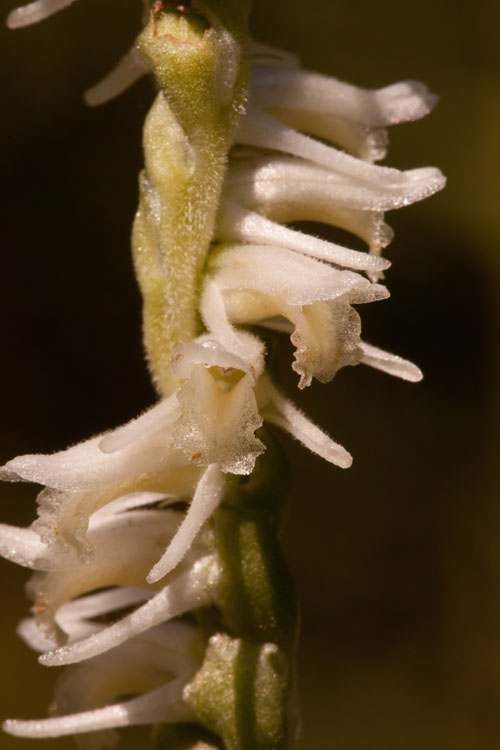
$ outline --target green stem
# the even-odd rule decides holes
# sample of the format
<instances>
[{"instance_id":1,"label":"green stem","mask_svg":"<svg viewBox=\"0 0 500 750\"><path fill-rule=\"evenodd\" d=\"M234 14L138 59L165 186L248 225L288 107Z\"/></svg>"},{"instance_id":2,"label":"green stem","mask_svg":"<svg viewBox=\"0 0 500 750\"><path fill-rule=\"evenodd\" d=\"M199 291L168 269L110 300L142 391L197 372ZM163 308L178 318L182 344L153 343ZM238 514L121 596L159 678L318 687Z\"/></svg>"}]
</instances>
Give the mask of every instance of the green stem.
<instances>
[{"instance_id":1,"label":"green stem","mask_svg":"<svg viewBox=\"0 0 500 750\"><path fill-rule=\"evenodd\" d=\"M222 0L191 3L189 12L179 12L167 4L152 12L149 22L138 38L138 46L150 64L161 90L146 120L144 131L145 169L140 178L140 202L133 229L132 244L136 275L143 296L144 342L153 379L160 394L166 396L178 386L178 381L170 371L170 355L175 345L193 338L201 332L197 309L201 272L213 235L227 159L237 121L247 99L248 79L248 62L246 48L246 5Z\"/></svg>"},{"instance_id":2,"label":"green stem","mask_svg":"<svg viewBox=\"0 0 500 750\"><path fill-rule=\"evenodd\" d=\"M185 699L192 705L204 726L222 738L225 750L284 750L288 746L289 726L288 710L292 694L293 668L296 637L297 611L292 584L279 546L278 537L283 521L285 497L289 482L285 462L275 442L265 433L266 452L258 459L254 473L248 478L230 477L224 501L212 520L213 543L219 554L224 572L224 579L217 602L218 613L206 613L202 623L210 635L202 667L185 690Z\"/></svg>"}]
</instances>

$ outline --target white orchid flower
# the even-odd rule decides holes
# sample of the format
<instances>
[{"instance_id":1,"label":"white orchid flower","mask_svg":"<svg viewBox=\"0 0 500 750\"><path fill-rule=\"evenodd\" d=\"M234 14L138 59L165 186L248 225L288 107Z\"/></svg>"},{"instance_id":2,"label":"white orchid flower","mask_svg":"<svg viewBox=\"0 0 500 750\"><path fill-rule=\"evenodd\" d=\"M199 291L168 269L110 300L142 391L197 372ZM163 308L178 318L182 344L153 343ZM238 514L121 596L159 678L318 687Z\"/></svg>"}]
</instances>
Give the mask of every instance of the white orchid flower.
<instances>
[{"instance_id":1,"label":"white orchid flower","mask_svg":"<svg viewBox=\"0 0 500 750\"><path fill-rule=\"evenodd\" d=\"M1 478L13 481L31 481L47 486L38 496L39 518L32 526L49 547L72 544L81 551L89 553L91 549L86 538L88 520L92 514L112 500L132 492L143 491L164 492L191 496L201 475L201 470L189 462L181 451L172 447L173 424L180 411L176 399L167 399L129 424L129 430L134 432L134 441L119 450L107 450L106 445L112 444L115 432L105 433L61 452L50 455L29 455L17 457L6 464L1 471ZM162 430L146 429L151 422L155 428L160 422Z\"/></svg>"},{"instance_id":2,"label":"white orchid flower","mask_svg":"<svg viewBox=\"0 0 500 750\"><path fill-rule=\"evenodd\" d=\"M388 293L384 286L371 283L359 274L349 271L341 271L328 264L281 247L251 245L221 246L209 259L206 285L211 278L223 295L226 314L232 323L243 324L261 323L281 315L292 324L292 343L297 347L293 368L300 376L299 388L308 386L314 376L323 383L331 380L338 369L346 365L358 363L362 356L360 345L361 322L352 305L386 298Z\"/></svg>"},{"instance_id":3,"label":"white orchid flower","mask_svg":"<svg viewBox=\"0 0 500 750\"><path fill-rule=\"evenodd\" d=\"M193 498L204 468L215 463L224 471L236 473L249 473L263 448L253 433L262 424L253 393L256 374L263 364L256 361L252 368L239 357L226 351L224 347L203 338L199 342L182 345L175 353L173 366L183 384L176 392L124 426L52 455L25 455L11 460L1 469L0 477L13 481L32 481L48 487L39 495L39 517L33 527L47 545L75 544L81 551L91 551L86 535L89 516L115 498L137 491L165 492ZM263 348L259 342L258 353Z\"/></svg>"},{"instance_id":4,"label":"white orchid flower","mask_svg":"<svg viewBox=\"0 0 500 750\"><path fill-rule=\"evenodd\" d=\"M56 715L48 719L28 720L7 720L2 727L13 736L32 738L53 738L68 735L78 735L78 742L82 750L94 750L98 748L115 746L119 737L113 730L122 727L144 724L196 721L196 714L183 699L183 691L200 666L203 653L203 642L196 627L187 623L173 622L160 625L104 654L68 669L58 684L55 697ZM136 696L127 700L119 697L129 693ZM90 607L91 614L100 613L100 608ZM90 597L83 603L88 607L94 598Z\"/></svg>"},{"instance_id":5,"label":"white orchid flower","mask_svg":"<svg viewBox=\"0 0 500 750\"><path fill-rule=\"evenodd\" d=\"M65 617L61 620L59 615L69 601L100 588L118 587L123 590L145 588L144 599L153 596L158 587L150 586L146 580L147 575L176 534L181 523L182 513L168 508L168 503L177 500L153 493L138 493L115 500L91 516L88 531L88 539L94 553L82 562L71 549L57 555L45 544L32 529L19 529L4 525L0 526L0 554L38 571L29 583L29 592L34 600L35 619L46 635L60 643L73 636L72 620ZM191 548L180 570L180 574L188 574L198 560L211 552L199 535L197 541ZM160 502L167 507L145 507Z\"/></svg>"},{"instance_id":6,"label":"white orchid flower","mask_svg":"<svg viewBox=\"0 0 500 750\"><path fill-rule=\"evenodd\" d=\"M245 117L241 118L236 136L236 146L231 153L218 220L217 239L221 242L265 246L276 245L347 268L367 273L375 281L390 264L377 255L392 239L392 232L383 220L383 211L401 207L422 199L441 189L446 181L436 168L417 169L404 172L371 163L385 156L387 136L384 126L416 119L428 113L437 100L423 85L412 80L374 91L367 91L325 76L300 70L296 60L270 48L254 45L254 64L252 69L250 103ZM355 234L367 243L370 255L299 232L283 224L305 220L331 224ZM319 142L318 138L335 143L344 150Z\"/></svg>"},{"instance_id":7,"label":"white orchid flower","mask_svg":"<svg viewBox=\"0 0 500 750\"><path fill-rule=\"evenodd\" d=\"M223 298L224 310L218 312L234 324L257 324L290 333L296 350L293 368L300 376L299 389L309 385L313 376L322 382L330 381L341 367L361 362L414 382L422 378L418 368L403 359L377 349L361 341L361 325L358 313L351 306L383 299L390 296L385 286L372 283L359 274L349 271L341 271L328 264L280 247L248 245L222 245L209 256L204 294L201 303L201 310L206 320L216 292Z\"/></svg>"},{"instance_id":8,"label":"white orchid flower","mask_svg":"<svg viewBox=\"0 0 500 750\"><path fill-rule=\"evenodd\" d=\"M61 605L57 611L54 618L57 626L65 635L68 643L77 642L102 630L103 625L97 618L107 618L114 615L121 610L132 608L148 600L154 594L150 588L140 588L122 586L103 590L96 593L78 597ZM58 649L58 643L42 630L36 617L30 617L22 620L17 629L17 633L24 642L32 649L42 653Z\"/></svg>"},{"instance_id":9,"label":"white orchid flower","mask_svg":"<svg viewBox=\"0 0 500 750\"><path fill-rule=\"evenodd\" d=\"M269 47L266 54L259 49L255 50L252 86L254 101L262 108L276 115L289 126L336 143L350 153L366 161L375 161L386 156L387 135L384 127L421 118L429 113L437 101L437 97L428 91L426 86L416 81L403 81L378 90L367 90L318 73L301 70L297 60L279 57L276 65L276 49L273 57L269 57Z\"/></svg>"},{"instance_id":10,"label":"white orchid flower","mask_svg":"<svg viewBox=\"0 0 500 750\"><path fill-rule=\"evenodd\" d=\"M36 569L54 570L55 581L61 581L56 571L61 559L70 570L68 545L73 546L88 563L80 571L85 581L107 569L110 576L123 563L122 556L134 545L124 544L116 550L101 543L101 539L123 521L123 533L141 536L154 535L145 544L148 551L131 553L146 555L141 565L135 566L135 578L114 582L120 585L139 585L142 574L152 583L162 578L182 561L202 528L224 496L224 473L249 474L264 446L254 433L266 419L285 429L309 448L339 466L348 467L352 460L349 454L298 411L282 396L263 372L262 344L254 336L234 330L224 315L219 317L221 293L214 289L218 310L207 309L207 319L219 328L226 341L236 339L240 355L233 354L207 334L174 350L172 367L182 384L174 394L125 426L53 455L27 455L10 460L1 471L4 479L38 482L48 487L39 495L39 517L30 530L5 529L0 537L0 551L9 558ZM132 492L167 492L190 500L187 513L176 533L172 534L171 522L163 515L161 524L155 527L153 517L138 510L133 513L122 498ZM35 584L40 618L50 621L62 600L51 590L50 576ZM79 574L71 578L74 592L79 585ZM125 506L127 518L120 514Z\"/></svg>"},{"instance_id":11,"label":"white orchid flower","mask_svg":"<svg viewBox=\"0 0 500 750\"><path fill-rule=\"evenodd\" d=\"M38 571L29 583L28 590L34 600L34 618L23 622L20 628L20 635L38 650L54 652L60 661L60 652L70 653L70 661L79 661L72 656L87 647L86 640L92 636L97 642L97 653L101 653L157 625L196 607L209 604L215 600L221 572L217 557L206 534L196 534L196 542L189 544L189 551L183 550L182 560L175 576L160 587L147 582L148 572L182 528L180 511L170 509L168 503L177 500L153 493L138 493L117 499L91 516L88 536L94 550L91 558L82 562L72 550L56 557L33 530L0 525L0 551L2 555ZM133 606L131 614L105 629L96 625L91 618L113 613ZM84 596L102 588L107 589L96 595ZM42 660L57 658L51 653ZM174 552L180 547L177 541Z\"/></svg>"}]
</instances>

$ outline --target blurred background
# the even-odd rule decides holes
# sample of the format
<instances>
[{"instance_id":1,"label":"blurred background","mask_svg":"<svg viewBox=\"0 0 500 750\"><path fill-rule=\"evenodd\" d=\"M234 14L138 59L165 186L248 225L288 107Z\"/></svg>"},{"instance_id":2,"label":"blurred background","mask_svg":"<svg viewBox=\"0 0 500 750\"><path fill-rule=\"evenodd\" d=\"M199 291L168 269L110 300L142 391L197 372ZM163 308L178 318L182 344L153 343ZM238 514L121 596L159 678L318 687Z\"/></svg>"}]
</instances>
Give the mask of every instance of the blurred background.
<instances>
[{"instance_id":1,"label":"blurred background","mask_svg":"<svg viewBox=\"0 0 500 750\"><path fill-rule=\"evenodd\" d=\"M284 544L302 605L302 636L298 655L303 726L299 750L493 750L500 746L500 504L498 498L498 411L500 279L500 46L500 3L496 0L423 0L419 2L327 0L255 1L253 28L256 38L299 53L305 66L371 89L409 78L423 79L442 99L428 119L390 130L391 146L386 163L402 168L436 165L449 177L445 192L387 217L397 234L387 253L394 265L386 276L392 299L361 308L365 339L418 362L426 375L422 384L412 386L361 366L342 370L331 384L299 393L289 367L292 352L282 343L282 375L289 394L355 456L353 468L346 472L325 464L284 438L296 479ZM141 163L140 127L152 99L152 87L145 79L117 100L93 111L85 108L80 95L108 71L130 44L139 25L140 3L120 0L87 0L35 27L16 32L0 29L4 206L0 296L2 337L0 458L2 462L20 453L54 451L130 419L155 400L142 357L140 303L129 260L129 236ZM13 635L17 621L28 611L22 588L27 573L8 563L1 563L2 587L0 717L39 717L45 715L57 671L37 666L36 657ZM7 484L1 488L1 521L24 525L35 518L35 487ZM70 740L23 741L1 736L0 749L70 749ZM14 3L2 2L4 17Z\"/></svg>"}]
</instances>

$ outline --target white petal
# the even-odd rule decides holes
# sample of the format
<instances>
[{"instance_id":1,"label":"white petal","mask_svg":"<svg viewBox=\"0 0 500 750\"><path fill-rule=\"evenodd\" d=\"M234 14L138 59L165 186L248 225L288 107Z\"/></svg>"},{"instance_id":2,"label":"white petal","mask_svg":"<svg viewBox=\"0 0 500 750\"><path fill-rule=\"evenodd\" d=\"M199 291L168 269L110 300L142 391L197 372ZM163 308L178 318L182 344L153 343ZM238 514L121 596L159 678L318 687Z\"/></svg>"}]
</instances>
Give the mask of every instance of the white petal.
<instances>
[{"instance_id":1,"label":"white petal","mask_svg":"<svg viewBox=\"0 0 500 750\"><path fill-rule=\"evenodd\" d=\"M34 596L38 622L46 629L48 635L52 637L57 634L57 609L70 600L99 588L111 586L145 586L146 575L171 540L177 529L179 514L171 511L136 511L103 519L100 525L89 532L88 539L94 550L93 555L83 565L78 558L68 562L63 567L35 577L30 581L29 588ZM198 556L202 553L197 550L193 553Z\"/></svg>"},{"instance_id":2,"label":"white petal","mask_svg":"<svg viewBox=\"0 0 500 750\"><path fill-rule=\"evenodd\" d=\"M276 87L272 69L264 72L272 75L261 75L261 69L254 69L252 77L252 97L254 102L274 116L287 126L337 145L353 155L370 162L377 161L385 157L388 144L388 134L384 127L370 125L358 117L350 118L347 113L342 115L344 109L336 99L323 102L313 101L308 95L307 86L295 85L299 89L297 99L287 91L282 95L280 86ZM295 71L307 80L307 76L320 76L302 71Z\"/></svg>"},{"instance_id":3,"label":"white petal","mask_svg":"<svg viewBox=\"0 0 500 750\"><path fill-rule=\"evenodd\" d=\"M251 38L248 43L249 52L252 60L252 64L259 65L269 65L290 67L295 68L300 67L300 61L298 57L290 52L275 48L257 41Z\"/></svg>"},{"instance_id":4,"label":"white petal","mask_svg":"<svg viewBox=\"0 0 500 750\"><path fill-rule=\"evenodd\" d=\"M387 260L361 252L348 249L336 244L282 226L256 213L245 209L226 200L220 207L218 230L218 236L221 242L241 242L258 245L277 245L339 265L354 269L373 272L387 269L391 264Z\"/></svg>"},{"instance_id":5,"label":"white petal","mask_svg":"<svg viewBox=\"0 0 500 750\"><path fill-rule=\"evenodd\" d=\"M75 0L37 0L25 6L18 7L10 13L7 19L7 26L12 29L19 28L37 23L41 21L72 4Z\"/></svg>"},{"instance_id":6,"label":"white petal","mask_svg":"<svg viewBox=\"0 0 500 750\"><path fill-rule=\"evenodd\" d=\"M82 640L103 629L104 625L92 622L90 618L112 614L119 610L148 600L154 594L152 590L129 587L121 587L113 589L108 589L99 593L79 598L62 605L57 611L55 618L56 625L68 636L68 644ZM51 645L39 650L46 651L52 651L58 647L57 643L47 640ZM27 639L32 631L28 627L27 631L18 631L22 638Z\"/></svg>"},{"instance_id":7,"label":"white petal","mask_svg":"<svg viewBox=\"0 0 500 750\"><path fill-rule=\"evenodd\" d=\"M360 361L365 364L410 382L419 382L423 377L421 370L411 362L400 357L370 345L361 341L361 348L363 352L363 356Z\"/></svg>"},{"instance_id":8,"label":"white petal","mask_svg":"<svg viewBox=\"0 0 500 750\"><path fill-rule=\"evenodd\" d=\"M37 568L40 560L47 555L48 547L40 539L39 535L30 529L26 528L22 528L0 524L0 556L25 567Z\"/></svg>"},{"instance_id":9,"label":"white petal","mask_svg":"<svg viewBox=\"0 0 500 750\"><path fill-rule=\"evenodd\" d=\"M30 738L58 737L106 729L153 723L194 721L196 717L193 711L182 699L182 693L185 686L184 680L175 680L165 685L137 698L90 711L42 720L7 720L3 725L4 731L14 736Z\"/></svg>"},{"instance_id":10,"label":"white petal","mask_svg":"<svg viewBox=\"0 0 500 750\"><path fill-rule=\"evenodd\" d=\"M16 478L39 483L55 489L75 492L96 490L101 492L110 485L126 483L131 480L181 466L185 463L182 455L170 449L169 440L170 431L176 414L177 403L175 399L162 401L137 419L118 429L105 435L99 435L65 450L51 455L25 455L12 459L0 470L0 478L12 480ZM111 451L105 454L104 449Z\"/></svg>"},{"instance_id":11,"label":"white petal","mask_svg":"<svg viewBox=\"0 0 500 750\"><path fill-rule=\"evenodd\" d=\"M112 453L128 447L136 441L141 440L144 436L164 428L175 420L178 410L177 404L174 394L168 398L164 399L135 419L105 435L99 442L99 449L105 453Z\"/></svg>"},{"instance_id":12,"label":"white petal","mask_svg":"<svg viewBox=\"0 0 500 750\"><path fill-rule=\"evenodd\" d=\"M220 571L214 557L208 556L196 563L190 571L180 575L142 606L129 615L87 639L40 656L40 662L48 666L56 666L79 662L102 653L159 624L190 610L207 605L212 602Z\"/></svg>"},{"instance_id":13,"label":"white petal","mask_svg":"<svg viewBox=\"0 0 500 750\"><path fill-rule=\"evenodd\" d=\"M281 224L299 221L315 221L336 226L357 235L367 243L372 251L378 251L392 240L392 232L383 220L383 209L393 208L394 196L383 189L375 187L367 188L366 184L298 158L267 156L259 159L243 160L232 160L225 184L225 194L226 198Z\"/></svg>"},{"instance_id":14,"label":"white petal","mask_svg":"<svg viewBox=\"0 0 500 750\"><path fill-rule=\"evenodd\" d=\"M25 618L18 624L16 631L17 635L31 648L36 651L43 652L50 651L57 647L57 643L47 637L38 627L34 618Z\"/></svg>"},{"instance_id":15,"label":"white petal","mask_svg":"<svg viewBox=\"0 0 500 750\"><path fill-rule=\"evenodd\" d=\"M202 526L210 517L221 501L225 486L225 478L218 466L214 464L208 467L200 480L186 515L179 528L160 560L153 567L147 577L149 583L157 582L175 568L184 557L189 549Z\"/></svg>"},{"instance_id":16,"label":"white petal","mask_svg":"<svg viewBox=\"0 0 500 750\"><path fill-rule=\"evenodd\" d=\"M314 140L284 125L271 116L255 108L249 108L247 116L241 119L238 127L237 141L248 145L277 150L307 159L323 166L363 180L368 184L380 185L394 191L395 204L393 208L421 200L444 187L445 181L440 171L434 168L421 168L402 172L393 168L381 167L356 158L334 148Z\"/></svg>"},{"instance_id":17,"label":"white petal","mask_svg":"<svg viewBox=\"0 0 500 750\"><path fill-rule=\"evenodd\" d=\"M427 86L419 81L407 80L373 91L375 101L385 125L393 125L418 119L427 115L437 104L439 97L428 90Z\"/></svg>"},{"instance_id":18,"label":"white petal","mask_svg":"<svg viewBox=\"0 0 500 750\"><path fill-rule=\"evenodd\" d=\"M329 200L338 206L353 210L381 212L397 208L405 203L405 191L395 191L393 187L377 182L368 183L361 179L299 157L274 153L262 155L257 152L246 157L236 156L237 152L230 160L229 171L225 181L225 193L228 198L251 208L262 206L265 213L275 210L274 205L279 206L279 202L295 201L295 190L303 198L307 195L307 201L311 203L316 200L326 207ZM357 233L364 238L358 228Z\"/></svg>"},{"instance_id":19,"label":"white petal","mask_svg":"<svg viewBox=\"0 0 500 750\"><path fill-rule=\"evenodd\" d=\"M117 477L116 482L106 483L107 475L101 476L102 486L94 491L86 492L63 492L59 490L45 489L37 497L39 518L33 523L33 528L50 547L51 557L57 562L58 556L66 557L71 550L76 550L82 560L92 556L92 546L87 538L89 517L108 503L136 490L161 491L163 497L166 489L178 496L192 495L200 475L200 469L193 465L187 465L185 455L180 451L170 451L165 446L161 433L155 444L154 435L150 439L150 448L145 456L138 473L133 473L129 476ZM105 457L111 460L111 470L118 469L123 472L134 469L134 462L127 452L120 452ZM177 454L176 463L181 464L173 467L169 462L173 454ZM93 523L99 525L101 516L95 516ZM78 480L91 479L82 473ZM98 455L105 456L97 449ZM93 470L91 464L87 471Z\"/></svg>"},{"instance_id":20,"label":"white petal","mask_svg":"<svg viewBox=\"0 0 500 750\"><path fill-rule=\"evenodd\" d=\"M418 119L428 114L437 102L437 97L429 92L425 85L416 81L406 81L376 90L367 90L318 73L276 67L260 68L253 70L253 90L255 98L259 105L267 109L282 108L294 110L307 110L319 119L323 115L333 115L370 126L385 126Z\"/></svg>"},{"instance_id":21,"label":"white petal","mask_svg":"<svg viewBox=\"0 0 500 750\"><path fill-rule=\"evenodd\" d=\"M143 693L153 690L172 677L189 678L199 667L204 644L198 628L185 622L164 623L130 640L118 647L89 660L84 661L65 670L57 686L55 700L59 716L92 709L103 703L111 703L120 695Z\"/></svg>"},{"instance_id":22,"label":"white petal","mask_svg":"<svg viewBox=\"0 0 500 750\"><path fill-rule=\"evenodd\" d=\"M273 317L264 319L259 321L259 326L272 330L290 335L294 332L294 326L290 322L280 315L278 315Z\"/></svg>"},{"instance_id":23,"label":"white petal","mask_svg":"<svg viewBox=\"0 0 500 750\"><path fill-rule=\"evenodd\" d=\"M41 721L15 721L7 723L6 730L19 736L52 737L82 732L99 731L116 727L145 723L188 721L195 717L182 700L182 690L200 665L201 651L201 641L197 628L187 623L176 622L162 624L102 655L66 670L57 687L55 701L58 712L65 715ZM134 699L113 703L118 695L144 693ZM96 747L111 737L95 737ZM102 709L93 709L101 702L114 704Z\"/></svg>"},{"instance_id":24,"label":"white petal","mask_svg":"<svg viewBox=\"0 0 500 750\"><path fill-rule=\"evenodd\" d=\"M136 47L132 47L107 76L87 91L84 96L85 101L88 106L98 106L118 96L149 71L144 59Z\"/></svg>"},{"instance_id":25,"label":"white petal","mask_svg":"<svg viewBox=\"0 0 500 750\"><path fill-rule=\"evenodd\" d=\"M124 608L151 598L154 592L150 590L134 587L124 587L126 586L108 590L76 599L61 606L57 614L56 618L59 623L67 624L81 619L97 617Z\"/></svg>"},{"instance_id":26,"label":"white petal","mask_svg":"<svg viewBox=\"0 0 500 750\"><path fill-rule=\"evenodd\" d=\"M280 427L290 433L310 450L331 463L343 468L349 468L352 463L352 456L341 446L334 441L312 422L275 388L267 378L267 382L263 383L263 392L271 399L271 403L261 408L261 412L266 420Z\"/></svg>"},{"instance_id":27,"label":"white petal","mask_svg":"<svg viewBox=\"0 0 500 750\"><path fill-rule=\"evenodd\" d=\"M107 504L91 515L89 522L89 529L97 528L104 519L112 516L116 516L127 511L136 509L147 505L151 505L167 498L175 498L176 496L163 493L147 492L136 492L119 497Z\"/></svg>"},{"instance_id":28,"label":"white petal","mask_svg":"<svg viewBox=\"0 0 500 750\"><path fill-rule=\"evenodd\" d=\"M225 349L241 358L246 364L248 369L246 370L254 381L264 369L264 345L257 337L245 331L236 330L229 321L222 293L218 283L206 275L203 287L200 304L200 312L207 329L216 336L217 340L221 342Z\"/></svg>"},{"instance_id":29,"label":"white petal","mask_svg":"<svg viewBox=\"0 0 500 750\"><path fill-rule=\"evenodd\" d=\"M210 258L208 268L222 290L240 290L247 289L281 299L285 304L297 306L308 305L314 302L335 299L353 291L368 290L372 286L368 280L359 274L349 271L340 271L323 262L295 252L283 247L260 245L227 245ZM382 293L383 287L377 287L377 292Z\"/></svg>"}]
</instances>

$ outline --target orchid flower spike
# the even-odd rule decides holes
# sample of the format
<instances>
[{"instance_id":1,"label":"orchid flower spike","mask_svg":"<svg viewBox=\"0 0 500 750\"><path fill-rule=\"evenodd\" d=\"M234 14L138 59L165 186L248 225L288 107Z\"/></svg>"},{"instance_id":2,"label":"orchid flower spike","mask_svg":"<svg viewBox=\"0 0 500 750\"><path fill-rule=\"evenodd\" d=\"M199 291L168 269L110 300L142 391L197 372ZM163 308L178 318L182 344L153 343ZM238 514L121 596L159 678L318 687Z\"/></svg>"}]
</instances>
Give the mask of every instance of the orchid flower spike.
<instances>
[{"instance_id":1,"label":"orchid flower spike","mask_svg":"<svg viewBox=\"0 0 500 750\"><path fill-rule=\"evenodd\" d=\"M351 455L299 410L274 381L267 363L269 330L290 335L299 389L332 380L341 367L365 364L414 383L423 376L417 366L362 340L358 306L386 299L390 295L382 280L391 263L380 254L393 238L384 213L425 198L444 187L444 177L432 166L405 171L379 164L388 151L387 127L427 115L437 99L419 82L407 81L371 91L302 69L296 56L252 40L247 33L249 0L144 1L145 24L130 52L86 96L88 104L99 104L119 93L146 72L152 72L159 90L144 125L144 164L132 239L135 272L143 298L144 346L159 401L133 421L54 454L18 456L0 468L1 480L34 482L44 486L38 497L38 519L27 529L0 525L0 555L35 572L28 585L34 615L22 621L17 632L47 666L70 665L57 688L55 716L37 721L8 720L4 730L22 737L55 737L74 733L85 750L107 747L116 740L115 729L135 724L197 724L191 750L284 750L289 745L296 607L278 545L287 472L266 423L285 430L314 453L342 469L351 466ZM9 13L9 28L31 25L70 5L74 0L36 0ZM297 230L292 224L305 221L336 227L362 240L364 251Z\"/></svg>"}]
</instances>

